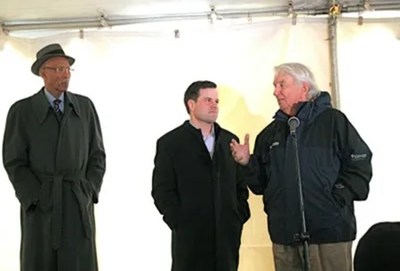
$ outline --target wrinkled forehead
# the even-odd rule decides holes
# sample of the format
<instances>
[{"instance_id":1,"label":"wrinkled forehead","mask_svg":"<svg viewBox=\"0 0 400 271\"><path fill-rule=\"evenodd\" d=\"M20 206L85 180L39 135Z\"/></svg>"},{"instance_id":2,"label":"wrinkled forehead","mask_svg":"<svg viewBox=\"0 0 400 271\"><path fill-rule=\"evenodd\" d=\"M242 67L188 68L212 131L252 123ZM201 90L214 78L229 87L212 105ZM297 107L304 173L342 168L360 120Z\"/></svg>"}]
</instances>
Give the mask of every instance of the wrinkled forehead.
<instances>
[{"instance_id":1,"label":"wrinkled forehead","mask_svg":"<svg viewBox=\"0 0 400 271\"><path fill-rule=\"evenodd\" d=\"M274 80L274 84L284 82L291 82L295 81L295 79L292 75L285 71L282 71L275 74Z\"/></svg>"}]
</instances>

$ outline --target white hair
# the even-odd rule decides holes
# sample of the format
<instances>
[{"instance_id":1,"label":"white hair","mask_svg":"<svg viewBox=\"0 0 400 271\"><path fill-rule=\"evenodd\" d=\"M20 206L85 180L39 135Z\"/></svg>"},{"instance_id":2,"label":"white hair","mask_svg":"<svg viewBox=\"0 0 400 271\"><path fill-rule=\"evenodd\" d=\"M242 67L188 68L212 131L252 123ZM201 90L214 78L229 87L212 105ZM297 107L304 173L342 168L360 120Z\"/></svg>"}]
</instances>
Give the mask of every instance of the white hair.
<instances>
[{"instance_id":1,"label":"white hair","mask_svg":"<svg viewBox=\"0 0 400 271\"><path fill-rule=\"evenodd\" d=\"M307 96L308 100L311 100L319 96L321 91L318 88L315 82L314 76L310 69L306 66L300 63L284 63L274 68L275 74L284 73L293 76L293 77L298 83L305 82L309 84L309 88Z\"/></svg>"}]
</instances>

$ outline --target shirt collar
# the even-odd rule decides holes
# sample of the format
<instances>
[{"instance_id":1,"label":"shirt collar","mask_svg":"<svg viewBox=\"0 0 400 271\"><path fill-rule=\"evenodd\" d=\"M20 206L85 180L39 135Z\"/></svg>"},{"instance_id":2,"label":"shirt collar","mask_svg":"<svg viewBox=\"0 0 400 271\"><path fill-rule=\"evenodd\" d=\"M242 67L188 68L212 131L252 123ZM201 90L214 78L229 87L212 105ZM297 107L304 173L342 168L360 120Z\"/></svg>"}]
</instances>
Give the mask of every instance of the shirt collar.
<instances>
[{"instance_id":1,"label":"shirt collar","mask_svg":"<svg viewBox=\"0 0 400 271\"><path fill-rule=\"evenodd\" d=\"M56 98L45 88L44 87L44 92L46 97L50 104L51 105L53 105L53 101L57 99L57 98ZM58 97L59 100L61 100L61 104L65 103L64 102L64 93L60 93L62 94Z\"/></svg>"}]
</instances>

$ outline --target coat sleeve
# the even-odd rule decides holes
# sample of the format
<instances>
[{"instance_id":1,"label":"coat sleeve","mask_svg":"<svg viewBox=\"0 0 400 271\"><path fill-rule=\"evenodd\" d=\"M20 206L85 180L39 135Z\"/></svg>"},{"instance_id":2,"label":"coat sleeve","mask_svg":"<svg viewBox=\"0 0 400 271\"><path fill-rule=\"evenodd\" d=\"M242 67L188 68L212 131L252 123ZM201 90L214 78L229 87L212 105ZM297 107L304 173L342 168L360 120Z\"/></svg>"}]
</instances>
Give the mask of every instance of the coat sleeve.
<instances>
[{"instance_id":1,"label":"coat sleeve","mask_svg":"<svg viewBox=\"0 0 400 271\"><path fill-rule=\"evenodd\" d=\"M3 157L3 164L16 193L16 196L20 202L24 210L26 210L33 204L38 203L41 186L39 181L29 167L29 142L26 136L25 126L24 124L26 121L23 115L24 110L23 110L18 102L11 107L8 113L3 141L3 149L2 153Z\"/></svg>"},{"instance_id":2,"label":"coat sleeve","mask_svg":"<svg viewBox=\"0 0 400 271\"><path fill-rule=\"evenodd\" d=\"M176 177L173 167L172 158L166 147L166 143L158 139L156 147L156 153L154 161L154 166L152 180L152 190L151 194L154 200L154 202L159 212L163 215L163 219L170 228L173 229L177 226L180 207L177 188Z\"/></svg>"},{"instance_id":3,"label":"coat sleeve","mask_svg":"<svg viewBox=\"0 0 400 271\"><path fill-rule=\"evenodd\" d=\"M369 191L369 183L372 177L372 164L371 166L372 153L367 145L347 118L343 114L343 118L339 122L339 126L337 130L337 138L339 149L339 155L341 158L341 165L338 178L334 186L333 193L336 198L343 204L348 203L353 200L364 200L368 197Z\"/></svg>"},{"instance_id":4,"label":"coat sleeve","mask_svg":"<svg viewBox=\"0 0 400 271\"><path fill-rule=\"evenodd\" d=\"M239 215L241 219L241 222L244 223L250 218L250 210L248 202L249 194L246 181L243 173L241 165L237 165L238 168L237 173L238 171L237 177L238 175L237 185L237 189L236 187L237 193L237 198L239 206L238 209Z\"/></svg>"},{"instance_id":5,"label":"coat sleeve","mask_svg":"<svg viewBox=\"0 0 400 271\"><path fill-rule=\"evenodd\" d=\"M268 157L268 153L266 153L265 144L265 139L262 132L256 138L253 154L250 157L249 163L245 166L243 168L244 173L246 182L252 192L257 195L263 195L266 188L268 182L268 178L266 170L267 170Z\"/></svg>"},{"instance_id":6,"label":"coat sleeve","mask_svg":"<svg viewBox=\"0 0 400 271\"><path fill-rule=\"evenodd\" d=\"M93 202L96 203L98 202L99 194L101 187L106 168L106 156L103 141L102 133L99 118L94 105L90 100L91 113L89 122L90 124L90 144L88 162L86 173L86 178L90 185L93 192Z\"/></svg>"}]
</instances>

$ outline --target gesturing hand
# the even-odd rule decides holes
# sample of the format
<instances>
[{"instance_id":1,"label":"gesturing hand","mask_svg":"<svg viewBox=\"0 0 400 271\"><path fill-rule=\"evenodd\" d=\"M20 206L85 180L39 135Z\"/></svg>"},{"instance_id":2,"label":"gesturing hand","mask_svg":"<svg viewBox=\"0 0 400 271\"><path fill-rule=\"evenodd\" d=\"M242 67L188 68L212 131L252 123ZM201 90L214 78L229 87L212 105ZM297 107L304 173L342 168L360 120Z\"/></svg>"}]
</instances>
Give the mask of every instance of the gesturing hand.
<instances>
[{"instance_id":1,"label":"gesturing hand","mask_svg":"<svg viewBox=\"0 0 400 271\"><path fill-rule=\"evenodd\" d=\"M244 140L244 144L240 144L234 139L231 140L230 147L232 154L233 157L236 162L244 166L248 164L250 158L249 141L249 134L246 134Z\"/></svg>"}]
</instances>

